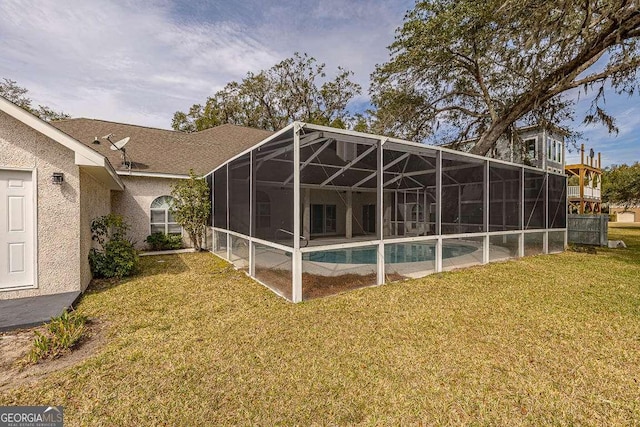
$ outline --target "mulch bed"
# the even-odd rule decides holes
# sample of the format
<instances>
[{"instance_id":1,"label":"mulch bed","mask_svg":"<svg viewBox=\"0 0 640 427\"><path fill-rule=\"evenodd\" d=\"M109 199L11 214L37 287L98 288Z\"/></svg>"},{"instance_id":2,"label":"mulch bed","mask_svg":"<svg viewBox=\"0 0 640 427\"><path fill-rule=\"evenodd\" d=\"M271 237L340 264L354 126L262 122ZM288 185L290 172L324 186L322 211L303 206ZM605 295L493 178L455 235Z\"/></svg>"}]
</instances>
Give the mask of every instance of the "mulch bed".
<instances>
[{"instance_id":1,"label":"mulch bed","mask_svg":"<svg viewBox=\"0 0 640 427\"><path fill-rule=\"evenodd\" d=\"M333 295L350 290L376 285L378 276L374 273L366 275L350 274L335 276L325 276L306 273L303 273L302 277L303 283L303 300L307 300L317 298ZM256 276L258 279L276 290L288 299L292 299L292 280L291 271L278 269L260 269L256 268ZM399 274L391 274L386 276L386 282L392 282L406 279L407 278Z\"/></svg>"}]
</instances>

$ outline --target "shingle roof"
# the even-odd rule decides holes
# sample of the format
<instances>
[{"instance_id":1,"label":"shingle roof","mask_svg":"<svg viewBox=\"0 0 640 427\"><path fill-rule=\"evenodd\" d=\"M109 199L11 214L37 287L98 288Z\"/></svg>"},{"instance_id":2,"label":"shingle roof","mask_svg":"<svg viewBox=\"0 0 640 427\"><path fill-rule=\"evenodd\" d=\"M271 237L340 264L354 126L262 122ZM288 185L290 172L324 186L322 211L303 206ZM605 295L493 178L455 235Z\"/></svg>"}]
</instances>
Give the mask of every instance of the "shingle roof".
<instances>
[{"instance_id":1,"label":"shingle roof","mask_svg":"<svg viewBox=\"0 0 640 427\"><path fill-rule=\"evenodd\" d=\"M207 173L230 158L270 136L273 132L228 124L189 134L181 132L86 118L77 118L53 122L52 125L101 154L107 157L116 170L129 170L122 164L121 153L110 149L111 144L103 136L113 133L115 135L110 139L114 142L126 137L131 137L125 148L128 160L132 162L131 171L173 174L188 174L190 168L200 174ZM97 136L101 144L93 143Z\"/></svg>"},{"instance_id":2,"label":"shingle roof","mask_svg":"<svg viewBox=\"0 0 640 427\"><path fill-rule=\"evenodd\" d=\"M88 172L100 181L106 184L110 189L119 190L123 189L123 183L106 157L76 140L28 111L16 105L2 96L0 96L0 114L4 113L10 116L52 140L73 151L76 155L76 164L85 167L89 167Z\"/></svg>"}]
</instances>

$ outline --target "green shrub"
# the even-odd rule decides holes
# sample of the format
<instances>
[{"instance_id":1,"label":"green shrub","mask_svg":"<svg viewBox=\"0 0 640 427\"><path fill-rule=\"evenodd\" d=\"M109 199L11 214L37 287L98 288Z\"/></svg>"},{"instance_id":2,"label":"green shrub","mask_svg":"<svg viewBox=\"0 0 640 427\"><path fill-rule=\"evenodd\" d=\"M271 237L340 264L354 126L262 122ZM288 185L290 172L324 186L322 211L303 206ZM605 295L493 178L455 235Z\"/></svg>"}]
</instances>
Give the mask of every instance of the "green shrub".
<instances>
[{"instance_id":1,"label":"green shrub","mask_svg":"<svg viewBox=\"0 0 640 427\"><path fill-rule=\"evenodd\" d=\"M99 248L92 248L89 254L89 261L93 275L100 278L124 277L133 274L137 268L139 260L138 255L133 243L127 237L128 225L120 215L110 214L105 216L99 217L93 220L91 225L92 239L97 242Z\"/></svg>"},{"instance_id":2,"label":"green shrub","mask_svg":"<svg viewBox=\"0 0 640 427\"><path fill-rule=\"evenodd\" d=\"M211 213L211 199L208 185L204 179L196 175L193 170L189 170L189 179L176 180L171 192L173 199L171 207L171 212L174 217L176 222L181 225L193 244L194 249L198 251L202 250L207 221Z\"/></svg>"},{"instance_id":3,"label":"green shrub","mask_svg":"<svg viewBox=\"0 0 640 427\"><path fill-rule=\"evenodd\" d=\"M89 261L95 278L111 278L115 277L119 278L128 276L134 273L138 265L138 255L132 243L126 240L112 240L105 243L103 252L94 248L89 252Z\"/></svg>"},{"instance_id":4,"label":"green shrub","mask_svg":"<svg viewBox=\"0 0 640 427\"><path fill-rule=\"evenodd\" d=\"M53 359L67 352L75 346L82 338L86 329L87 317L75 311L70 312L65 310L62 315L51 319L47 325L44 333L35 332L35 336L32 348L27 357L27 362L34 363L46 358Z\"/></svg>"},{"instance_id":5,"label":"green shrub","mask_svg":"<svg viewBox=\"0 0 640 427\"><path fill-rule=\"evenodd\" d=\"M157 232L148 236L145 240L149 248L154 251L167 250L171 250L180 249L183 247L182 236L178 235L167 235L161 232Z\"/></svg>"}]
</instances>

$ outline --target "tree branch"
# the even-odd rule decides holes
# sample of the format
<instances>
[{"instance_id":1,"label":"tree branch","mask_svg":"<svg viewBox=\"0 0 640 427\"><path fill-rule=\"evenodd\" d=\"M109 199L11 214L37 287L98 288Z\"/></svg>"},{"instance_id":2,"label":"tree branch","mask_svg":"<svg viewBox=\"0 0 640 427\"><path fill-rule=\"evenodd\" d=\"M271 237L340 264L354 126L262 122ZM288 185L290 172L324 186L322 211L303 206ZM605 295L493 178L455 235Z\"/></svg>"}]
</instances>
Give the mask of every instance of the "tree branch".
<instances>
[{"instance_id":1,"label":"tree branch","mask_svg":"<svg viewBox=\"0 0 640 427\"><path fill-rule=\"evenodd\" d=\"M518 97L507 114L495 121L491 125L481 136L478 142L471 152L475 154L485 155L491 148L499 136L513 123L521 117L535 105L539 105L570 88L562 85L555 87L565 79L567 75L571 75L598 56L602 55L608 48L620 42L621 34L631 28L640 28L640 13L631 13L631 18L622 25L617 22L612 22L590 43L581 51L576 54L571 60L560 66L550 73L535 86ZM610 70L607 76L611 74Z\"/></svg>"}]
</instances>

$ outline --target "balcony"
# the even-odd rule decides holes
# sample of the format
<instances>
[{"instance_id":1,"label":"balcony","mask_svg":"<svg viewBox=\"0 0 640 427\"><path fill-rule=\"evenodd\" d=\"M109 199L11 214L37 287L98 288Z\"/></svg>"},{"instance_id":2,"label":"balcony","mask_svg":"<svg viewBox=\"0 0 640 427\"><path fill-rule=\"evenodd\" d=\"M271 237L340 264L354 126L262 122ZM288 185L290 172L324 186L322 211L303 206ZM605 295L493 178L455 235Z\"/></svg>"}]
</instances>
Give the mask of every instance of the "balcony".
<instances>
[{"instance_id":1,"label":"balcony","mask_svg":"<svg viewBox=\"0 0 640 427\"><path fill-rule=\"evenodd\" d=\"M584 198L586 199L601 200L601 189L597 188L584 187ZM580 198L580 186L568 186L568 199Z\"/></svg>"}]
</instances>

